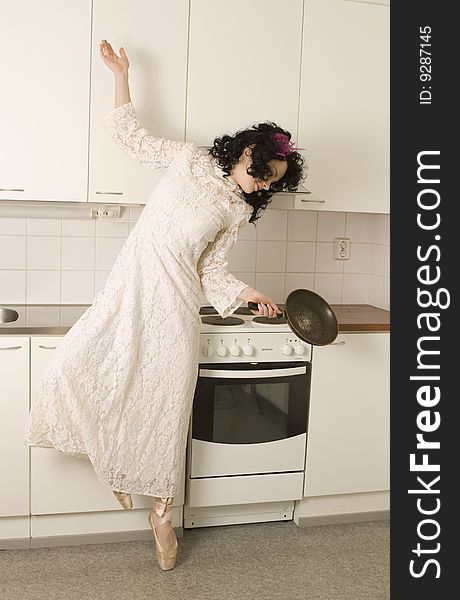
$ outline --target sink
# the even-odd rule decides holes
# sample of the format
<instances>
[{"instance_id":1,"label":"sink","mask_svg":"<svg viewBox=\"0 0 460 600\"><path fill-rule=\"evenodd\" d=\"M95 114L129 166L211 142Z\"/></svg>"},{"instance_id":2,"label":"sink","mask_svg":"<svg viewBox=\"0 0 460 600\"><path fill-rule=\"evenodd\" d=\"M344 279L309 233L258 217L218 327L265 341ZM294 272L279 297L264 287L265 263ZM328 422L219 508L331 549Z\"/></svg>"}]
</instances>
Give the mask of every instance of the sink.
<instances>
[{"instance_id":1,"label":"sink","mask_svg":"<svg viewBox=\"0 0 460 600\"><path fill-rule=\"evenodd\" d=\"M17 320L19 316L19 313L15 310L14 309L2 308L0 306L0 324L9 322L13 322Z\"/></svg>"}]
</instances>

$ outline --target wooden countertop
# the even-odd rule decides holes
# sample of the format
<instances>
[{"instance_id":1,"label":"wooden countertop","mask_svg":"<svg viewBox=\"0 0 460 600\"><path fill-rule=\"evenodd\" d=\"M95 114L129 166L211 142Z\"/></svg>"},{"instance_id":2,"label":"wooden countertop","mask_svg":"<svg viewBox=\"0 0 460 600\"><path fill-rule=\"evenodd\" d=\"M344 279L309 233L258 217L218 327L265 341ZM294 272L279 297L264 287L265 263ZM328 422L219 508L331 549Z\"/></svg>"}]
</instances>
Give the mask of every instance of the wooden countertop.
<instances>
[{"instance_id":1,"label":"wooden countertop","mask_svg":"<svg viewBox=\"0 0 460 600\"><path fill-rule=\"evenodd\" d=\"M89 305L7 305L8 308L15 308L21 314L17 321L0 325L0 335L6 334L15 335L43 335L65 335L73 325L87 309ZM336 316L339 324L339 332L365 332L390 331L390 315L389 311L365 304L330 304ZM285 305L279 304L280 308Z\"/></svg>"},{"instance_id":2,"label":"wooden countertop","mask_svg":"<svg viewBox=\"0 0 460 600\"><path fill-rule=\"evenodd\" d=\"M365 304L330 304L337 318L339 326L339 332L356 331L354 332L365 331L390 331L390 312L386 310Z\"/></svg>"}]
</instances>

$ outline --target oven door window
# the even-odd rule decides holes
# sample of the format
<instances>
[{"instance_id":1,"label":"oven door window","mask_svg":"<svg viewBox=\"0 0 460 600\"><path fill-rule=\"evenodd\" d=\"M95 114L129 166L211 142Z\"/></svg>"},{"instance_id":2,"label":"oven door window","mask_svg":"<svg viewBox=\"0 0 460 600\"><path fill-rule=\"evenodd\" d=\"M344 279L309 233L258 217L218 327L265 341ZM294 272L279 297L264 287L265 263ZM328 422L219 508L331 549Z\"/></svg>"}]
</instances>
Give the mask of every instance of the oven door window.
<instances>
[{"instance_id":1,"label":"oven door window","mask_svg":"<svg viewBox=\"0 0 460 600\"><path fill-rule=\"evenodd\" d=\"M216 443L235 444L245 444L262 443L284 439L306 432L307 422L310 376L309 363L295 363L276 363L276 369L273 363L252 365L224 365L231 376L226 377L222 365L207 365L199 372L210 374L206 376L199 375L193 406L192 438ZM273 374L268 375L270 370Z\"/></svg>"}]
</instances>

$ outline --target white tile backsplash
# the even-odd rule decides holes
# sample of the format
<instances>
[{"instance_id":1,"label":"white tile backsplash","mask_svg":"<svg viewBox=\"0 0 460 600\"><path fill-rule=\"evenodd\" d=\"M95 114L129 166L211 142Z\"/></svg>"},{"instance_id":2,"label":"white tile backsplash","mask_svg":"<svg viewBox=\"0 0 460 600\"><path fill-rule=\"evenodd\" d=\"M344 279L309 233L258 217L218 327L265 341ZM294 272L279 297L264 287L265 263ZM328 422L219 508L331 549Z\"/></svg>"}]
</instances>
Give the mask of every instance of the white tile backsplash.
<instances>
[{"instance_id":1,"label":"white tile backsplash","mask_svg":"<svg viewBox=\"0 0 460 600\"><path fill-rule=\"evenodd\" d=\"M381 276L385 276L385 247L381 245L373 245L371 252L371 268L370 272L375 275Z\"/></svg>"},{"instance_id":2,"label":"white tile backsplash","mask_svg":"<svg viewBox=\"0 0 460 600\"><path fill-rule=\"evenodd\" d=\"M26 278L27 270L14 270L0 269L0 302L7 304L22 304L26 303Z\"/></svg>"},{"instance_id":3,"label":"white tile backsplash","mask_svg":"<svg viewBox=\"0 0 460 600\"><path fill-rule=\"evenodd\" d=\"M317 233L318 213L314 211L302 211L290 210L288 213L288 220L287 239L290 241L316 241Z\"/></svg>"},{"instance_id":4,"label":"white tile backsplash","mask_svg":"<svg viewBox=\"0 0 460 600\"><path fill-rule=\"evenodd\" d=\"M129 222L125 222L121 221L116 222L107 220L96 220L96 236L105 237L127 237L129 233Z\"/></svg>"},{"instance_id":5,"label":"white tile backsplash","mask_svg":"<svg viewBox=\"0 0 460 600\"><path fill-rule=\"evenodd\" d=\"M59 270L61 267L61 236L41 236L27 235L27 270Z\"/></svg>"},{"instance_id":6,"label":"white tile backsplash","mask_svg":"<svg viewBox=\"0 0 460 600\"><path fill-rule=\"evenodd\" d=\"M315 287L314 291L325 298L330 303L342 303L342 286L343 278L342 274L335 274L315 273Z\"/></svg>"},{"instance_id":7,"label":"white tile backsplash","mask_svg":"<svg viewBox=\"0 0 460 600\"><path fill-rule=\"evenodd\" d=\"M369 274L371 270L371 256L372 246L371 244L357 243L351 243L350 260L342 261L344 265L344 273L350 273Z\"/></svg>"},{"instance_id":8,"label":"white tile backsplash","mask_svg":"<svg viewBox=\"0 0 460 600\"><path fill-rule=\"evenodd\" d=\"M26 255L27 237L23 235L15 236L17 235L0 235L0 269L12 270L13 269L26 269Z\"/></svg>"},{"instance_id":9,"label":"white tile backsplash","mask_svg":"<svg viewBox=\"0 0 460 600\"><path fill-rule=\"evenodd\" d=\"M315 272L316 243L312 242L293 242L289 241L287 244L286 272Z\"/></svg>"},{"instance_id":10,"label":"white tile backsplash","mask_svg":"<svg viewBox=\"0 0 460 600\"><path fill-rule=\"evenodd\" d=\"M285 284L285 272L279 272L265 273L257 272L255 278L255 288L269 297L276 303L284 303L285 297L284 298Z\"/></svg>"},{"instance_id":11,"label":"white tile backsplash","mask_svg":"<svg viewBox=\"0 0 460 600\"><path fill-rule=\"evenodd\" d=\"M27 218L27 235L30 236L34 235L41 236L61 236L61 219L46 218L42 219L38 218Z\"/></svg>"},{"instance_id":12,"label":"white tile backsplash","mask_svg":"<svg viewBox=\"0 0 460 600\"><path fill-rule=\"evenodd\" d=\"M286 273L285 282L285 297L292 291L299 289L307 289L314 290L314 273Z\"/></svg>"},{"instance_id":13,"label":"white tile backsplash","mask_svg":"<svg viewBox=\"0 0 460 600\"><path fill-rule=\"evenodd\" d=\"M284 210L267 210L263 216L258 220L257 233L257 240L286 240L287 224L287 215L288 211Z\"/></svg>"},{"instance_id":14,"label":"white tile backsplash","mask_svg":"<svg viewBox=\"0 0 460 600\"><path fill-rule=\"evenodd\" d=\"M52 271L42 270L27 270L27 285L26 304L55 304L60 303L60 286L61 272L57 270Z\"/></svg>"},{"instance_id":15,"label":"white tile backsplash","mask_svg":"<svg viewBox=\"0 0 460 600\"><path fill-rule=\"evenodd\" d=\"M286 243L278 241L257 241L256 272L285 272L286 258Z\"/></svg>"},{"instance_id":16,"label":"white tile backsplash","mask_svg":"<svg viewBox=\"0 0 460 600\"><path fill-rule=\"evenodd\" d=\"M317 241L323 241L332 242L335 237L345 237L346 223L346 217L347 213L341 212L318 212Z\"/></svg>"},{"instance_id":17,"label":"white tile backsplash","mask_svg":"<svg viewBox=\"0 0 460 600\"><path fill-rule=\"evenodd\" d=\"M323 273L343 273L344 261L334 259L333 252L333 248L334 246L332 242L318 242L316 246L316 262L315 271Z\"/></svg>"},{"instance_id":18,"label":"white tile backsplash","mask_svg":"<svg viewBox=\"0 0 460 600\"><path fill-rule=\"evenodd\" d=\"M257 236L257 229L254 225L253 223L245 223L239 231L238 237L238 241L241 240L256 240Z\"/></svg>"},{"instance_id":19,"label":"white tile backsplash","mask_svg":"<svg viewBox=\"0 0 460 600\"><path fill-rule=\"evenodd\" d=\"M90 304L93 302L94 290L94 270L82 271L83 270L77 271L68 270L61 273L61 302L64 303Z\"/></svg>"},{"instance_id":20,"label":"white tile backsplash","mask_svg":"<svg viewBox=\"0 0 460 600\"><path fill-rule=\"evenodd\" d=\"M256 252L257 246L256 241L242 240L240 238L227 254L228 264L228 268L233 274L233 271L245 271L254 272L256 268Z\"/></svg>"},{"instance_id":21,"label":"white tile backsplash","mask_svg":"<svg viewBox=\"0 0 460 600\"><path fill-rule=\"evenodd\" d=\"M92 237L95 235L96 225L95 221L91 220L77 219L72 220L70 219L62 219L62 236L87 236Z\"/></svg>"},{"instance_id":22,"label":"white tile backsplash","mask_svg":"<svg viewBox=\"0 0 460 600\"><path fill-rule=\"evenodd\" d=\"M101 238L96 238L95 270L111 270L127 238L105 237Z\"/></svg>"},{"instance_id":23,"label":"white tile backsplash","mask_svg":"<svg viewBox=\"0 0 460 600\"><path fill-rule=\"evenodd\" d=\"M238 240L228 254L228 270L241 280L280 303L284 302L290 291L301 288L314 289L332 303L368 303L389 309L390 215L377 214L286 210L281 202L270 207L254 225L248 223L240 231ZM112 267L142 211L144 206L123 207L120 221L102 221L89 219L0 218L0 303L37 303L90 304L98 292L102 290ZM349 237L351 241L351 258L347 261L333 260L333 241L334 237Z\"/></svg>"},{"instance_id":24,"label":"white tile backsplash","mask_svg":"<svg viewBox=\"0 0 460 600\"><path fill-rule=\"evenodd\" d=\"M62 270L94 270L95 266L95 247L94 238L73 236L71 237L62 237Z\"/></svg>"},{"instance_id":25,"label":"white tile backsplash","mask_svg":"<svg viewBox=\"0 0 460 600\"><path fill-rule=\"evenodd\" d=\"M0 236L5 235L27 235L27 219L23 218L14 218L0 217Z\"/></svg>"},{"instance_id":26,"label":"white tile backsplash","mask_svg":"<svg viewBox=\"0 0 460 600\"><path fill-rule=\"evenodd\" d=\"M342 299L342 303L357 304L367 304L369 296L369 276L366 274L344 274L343 278Z\"/></svg>"},{"instance_id":27,"label":"white tile backsplash","mask_svg":"<svg viewBox=\"0 0 460 600\"><path fill-rule=\"evenodd\" d=\"M105 285L108 276L110 272L110 270L96 270L94 274L94 280L95 288L94 293L96 294L100 291L102 291Z\"/></svg>"},{"instance_id":28,"label":"white tile backsplash","mask_svg":"<svg viewBox=\"0 0 460 600\"><path fill-rule=\"evenodd\" d=\"M372 224L374 215L367 213L347 213L346 228L345 234L355 243L371 243L373 236L373 228Z\"/></svg>"},{"instance_id":29,"label":"white tile backsplash","mask_svg":"<svg viewBox=\"0 0 460 600\"><path fill-rule=\"evenodd\" d=\"M386 239L387 225L388 215L378 214L373 216L372 223L372 237L371 242L375 244L379 244L383 245L386 244Z\"/></svg>"}]
</instances>

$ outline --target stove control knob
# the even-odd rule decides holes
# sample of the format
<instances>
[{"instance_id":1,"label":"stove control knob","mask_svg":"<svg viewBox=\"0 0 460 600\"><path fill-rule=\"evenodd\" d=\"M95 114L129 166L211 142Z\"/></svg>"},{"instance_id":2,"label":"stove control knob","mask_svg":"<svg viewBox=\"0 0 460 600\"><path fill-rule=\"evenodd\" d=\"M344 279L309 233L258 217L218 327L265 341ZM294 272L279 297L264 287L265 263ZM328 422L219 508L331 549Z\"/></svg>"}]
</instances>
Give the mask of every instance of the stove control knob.
<instances>
[{"instance_id":1,"label":"stove control knob","mask_svg":"<svg viewBox=\"0 0 460 600\"><path fill-rule=\"evenodd\" d=\"M212 346L204 346L202 351L204 356L208 356L209 357L213 355L214 353L214 348L213 350Z\"/></svg>"},{"instance_id":2,"label":"stove control knob","mask_svg":"<svg viewBox=\"0 0 460 600\"><path fill-rule=\"evenodd\" d=\"M222 357L226 356L227 352L227 349L225 345L221 345L217 347L217 354Z\"/></svg>"},{"instance_id":3,"label":"stove control knob","mask_svg":"<svg viewBox=\"0 0 460 600\"><path fill-rule=\"evenodd\" d=\"M303 355L305 352L305 347L300 344L297 343L294 347L294 349L295 353L299 355Z\"/></svg>"},{"instance_id":4,"label":"stove control knob","mask_svg":"<svg viewBox=\"0 0 460 600\"><path fill-rule=\"evenodd\" d=\"M230 347L230 353L234 356L239 356L241 348L236 344L235 344Z\"/></svg>"},{"instance_id":5,"label":"stove control knob","mask_svg":"<svg viewBox=\"0 0 460 600\"><path fill-rule=\"evenodd\" d=\"M281 353L285 355L291 355L293 351L293 347L292 346L288 344L284 344L281 348Z\"/></svg>"},{"instance_id":6,"label":"stove control knob","mask_svg":"<svg viewBox=\"0 0 460 600\"><path fill-rule=\"evenodd\" d=\"M243 351L245 355L249 356L253 355L254 349L253 345L247 344L244 346L243 347Z\"/></svg>"}]
</instances>

